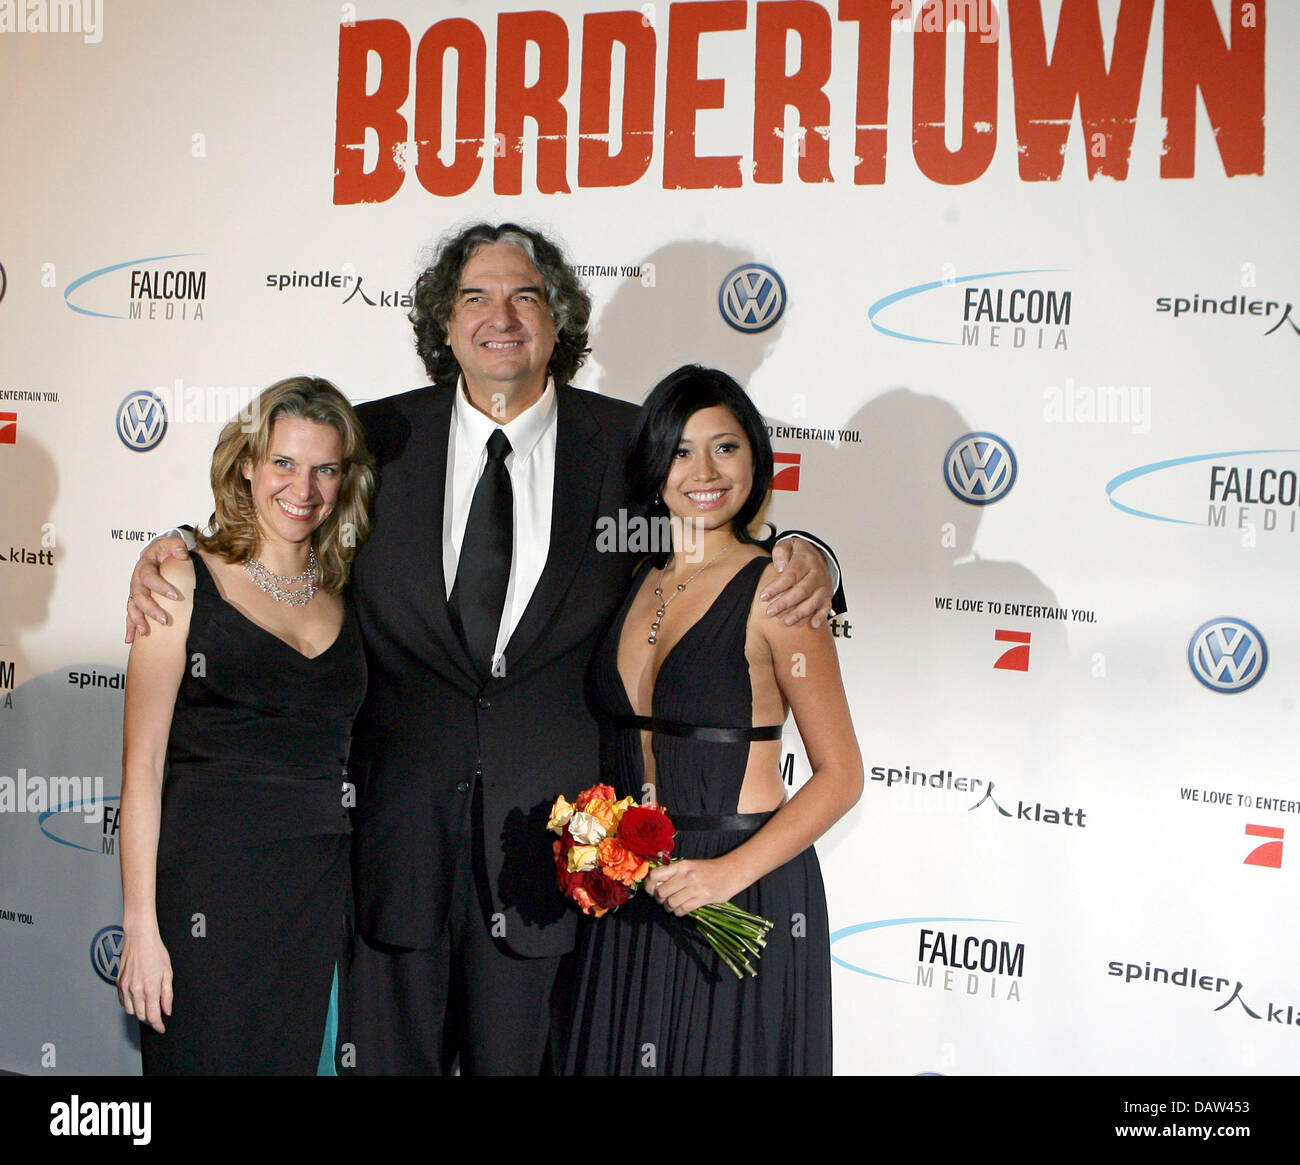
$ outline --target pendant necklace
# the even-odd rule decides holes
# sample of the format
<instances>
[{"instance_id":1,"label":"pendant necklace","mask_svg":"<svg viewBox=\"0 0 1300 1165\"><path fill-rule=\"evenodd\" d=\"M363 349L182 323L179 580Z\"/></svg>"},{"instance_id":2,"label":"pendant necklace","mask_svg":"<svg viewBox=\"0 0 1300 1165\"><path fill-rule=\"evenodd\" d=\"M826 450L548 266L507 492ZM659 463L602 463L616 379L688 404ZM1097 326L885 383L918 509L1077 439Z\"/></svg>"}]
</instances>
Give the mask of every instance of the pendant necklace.
<instances>
[{"instance_id":1,"label":"pendant necklace","mask_svg":"<svg viewBox=\"0 0 1300 1165\"><path fill-rule=\"evenodd\" d=\"M244 566L256 586L274 600L292 606L305 605L313 598L317 588L316 584L318 564L314 546L309 549L308 567L303 573L288 577L276 575L259 560L252 559L245 561Z\"/></svg>"},{"instance_id":2,"label":"pendant necklace","mask_svg":"<svg viewBox=\"0 0 1300 1165\"><path fill-rule=\"evenodd\" d=\"M661 570L660 585L655 587L653 592L659 603L647 642L652 645L656 643L659 628L668 606L696 577L720 558L734 543L734 536L711 559L696 570L685 582L676 585L676 589L665 601L663 597L662 584L666 575L666 567Z\"/></svg>"}]
</instances>

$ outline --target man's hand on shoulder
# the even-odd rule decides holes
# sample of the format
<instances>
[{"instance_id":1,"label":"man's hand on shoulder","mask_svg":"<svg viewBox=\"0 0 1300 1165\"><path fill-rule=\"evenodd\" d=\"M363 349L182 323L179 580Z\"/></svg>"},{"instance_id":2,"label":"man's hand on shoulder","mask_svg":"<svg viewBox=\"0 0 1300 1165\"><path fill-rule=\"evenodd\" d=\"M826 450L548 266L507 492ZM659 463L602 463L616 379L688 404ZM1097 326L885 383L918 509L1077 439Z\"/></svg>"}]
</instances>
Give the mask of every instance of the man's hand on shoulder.
<instances>
[{"instance_id":1,"label":"man's hand on shoulder","mask_svg":"<svg viewBox=\"0 0 1300 1165\"><path fill-rule=\"evenodd\" d=\"M768 616L784 615L783 621L788 627L807 619L815 630L830 617L834 587L826 557L819 548L800 537L794 536L779 541L772 551L773 564L778 572L776 577L763 591L759 598L770 604L766 612Z\"/></svg>"},{"instance_id":2,"label":"man's hand on shoulder","mask_svg":"<svg viewBox=\"0 0 1300 1165\"><path fill-rule=\"evenodd\" d=\"M175 601L182 597L175 587L164 578L160 568L169 558L188 559L189 552L182 538L168 534L159 537L143 549L132 575L127 605L125 643L131 644L137 635L149 635L149 618L165 626L170 624L170 616L154 599L154 594L160 594Z\"/></svg>"}]
</instances>

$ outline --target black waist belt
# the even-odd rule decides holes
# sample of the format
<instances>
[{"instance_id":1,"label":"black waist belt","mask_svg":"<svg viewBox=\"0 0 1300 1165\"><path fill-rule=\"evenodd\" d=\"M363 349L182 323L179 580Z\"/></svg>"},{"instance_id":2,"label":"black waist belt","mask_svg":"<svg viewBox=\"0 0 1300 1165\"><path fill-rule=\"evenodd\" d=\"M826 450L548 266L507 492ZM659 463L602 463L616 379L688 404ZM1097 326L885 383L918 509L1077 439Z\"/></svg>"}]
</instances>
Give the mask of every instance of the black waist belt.
<instances>
[{"instance_id":1,"label":"black waist belt","mask_svg":"<svg viewBox=\"0 0 1300 1165\"><path fill-rule=\"evenodd\" d=\"M612 717L613 723L619 728L635 728L663 735L688 738L714 743L744 743L757 741L780 740L782 733L783 725L776 725L742 728L713 727L684 724L652 717L631 715Z\"/></svg>"},{"instance_id":2,"label":"black waist belt","mask_svg":"<svg viewBox=\"0 0 1300 1165\"><path fill-rule=\"evenodd\" d=\"M677 831L755 831L768 821L776 811L715 816L707 815L694 816L669 814L671 820Z\"/></svg>"}]
</instances>

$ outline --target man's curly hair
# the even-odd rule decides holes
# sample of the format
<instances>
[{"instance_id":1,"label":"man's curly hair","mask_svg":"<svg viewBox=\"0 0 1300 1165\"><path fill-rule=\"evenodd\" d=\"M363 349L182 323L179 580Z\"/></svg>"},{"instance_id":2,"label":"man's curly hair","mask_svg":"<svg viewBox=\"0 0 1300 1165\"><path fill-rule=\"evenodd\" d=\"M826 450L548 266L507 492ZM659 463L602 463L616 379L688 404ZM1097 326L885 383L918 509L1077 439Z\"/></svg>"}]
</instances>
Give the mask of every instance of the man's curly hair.
<instances>
[{"instance_id":1,"label":"man's curly hair","mask_svg":"<svg viewBox=\"0 0 1300 1165\"><path fill-rule=\"evenodd\" d=\"M557 384L567 384L582 365L588 352L589 299L559 247L540 233L510 222L494 225L481 221L440 240L432 263L418 277L413 290L414 305L409 314L416 335L416 349L433 384L454 385L461 372L448 342L448 326L464 266L478 249L486 244L505 243L521 248L543 278L547 302L558 335L548 367Z\"/></svg>"}]
</instances>

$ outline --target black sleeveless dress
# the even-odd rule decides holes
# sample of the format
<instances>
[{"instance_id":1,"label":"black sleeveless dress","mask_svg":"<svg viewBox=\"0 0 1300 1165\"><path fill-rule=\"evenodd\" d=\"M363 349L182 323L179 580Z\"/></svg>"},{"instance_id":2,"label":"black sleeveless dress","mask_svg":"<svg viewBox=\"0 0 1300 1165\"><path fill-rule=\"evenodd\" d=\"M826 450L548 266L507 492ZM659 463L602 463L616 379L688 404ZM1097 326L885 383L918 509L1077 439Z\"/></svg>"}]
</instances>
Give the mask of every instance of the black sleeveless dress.
<instances>
[{"instance_id":1,"label":"black sleeveless dress","mask_svg":"<svg viewBox=\"0 0 1300 1165\"><path fill-rule=\"evenodd\" d=\"M196 577L185 674L179 690L170 732L157 863L156 907L160 931L173 967L174 1006L162 1035L141 1024L145 1075L332 1074L335 1063L331 1028L338 969L344 966L350 904L349 823L342 790L351 725L365 691L365 660L355 615L346 596L344 625L332 646L310 659L251 621L222 598L201 556L193 554Z\"/></svg>"},{"instance_id":2,"label":"black sleeveless dress","mask_svg":"<svg viewBox=\"0 0 1300 1165\"><path fill-rule=\"evenodd\" d=\"M734 903L774 922L755 977L739 980L696 935L692 921L671 915L648 895L640 892L618 910L584 926L576 959L572 1021L567 1026L565 1072L578 1075L828 1075L832 1066L829 931L824 890L816 855L811 847L733 898ZM674 858L712 858L736 848L772 815L736 813L752 739L774 739L772 729L752 729L752 696L744 650L746 625L758 582L768 559L761 556L743 567L662 662L653 696L655 795L677 825ZM618 646L627 611L646 573L643 569L595 654L589 676L590 697L601 724L602 778L619 794L641 799L643 782L641 730L617 667ZM700 726L722 731L699 733Z\"/></svg>"}]
</instances>

